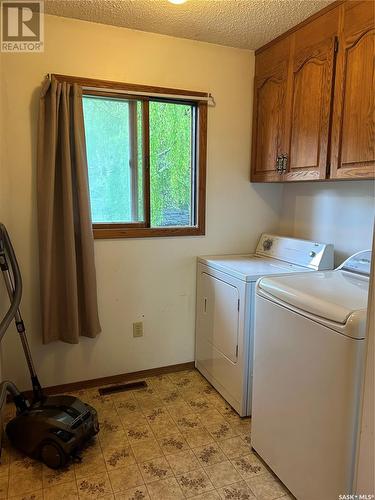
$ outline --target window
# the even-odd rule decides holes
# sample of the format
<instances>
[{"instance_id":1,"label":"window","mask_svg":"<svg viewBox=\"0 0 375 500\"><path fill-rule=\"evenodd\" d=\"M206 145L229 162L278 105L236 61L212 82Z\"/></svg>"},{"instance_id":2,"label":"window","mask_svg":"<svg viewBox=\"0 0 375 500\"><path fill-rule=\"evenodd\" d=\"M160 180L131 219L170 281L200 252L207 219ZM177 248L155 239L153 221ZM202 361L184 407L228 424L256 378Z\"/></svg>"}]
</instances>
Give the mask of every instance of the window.
<instances>
[{"instance_id":1,"label":"window","mask_svg":"<svg viewBox=\"0 0 375 500\"><path fill-rule=\"evenodd\" d=\"M205 186L207 101L201 98L208 94L136 86L136 92L133 85L117 84L112 88L110 83L55 75L57 79L75 81L83 86L83 104L90 197L94 234L95 238L201 235L205 233Z\"/></svg>"}]
</instances>

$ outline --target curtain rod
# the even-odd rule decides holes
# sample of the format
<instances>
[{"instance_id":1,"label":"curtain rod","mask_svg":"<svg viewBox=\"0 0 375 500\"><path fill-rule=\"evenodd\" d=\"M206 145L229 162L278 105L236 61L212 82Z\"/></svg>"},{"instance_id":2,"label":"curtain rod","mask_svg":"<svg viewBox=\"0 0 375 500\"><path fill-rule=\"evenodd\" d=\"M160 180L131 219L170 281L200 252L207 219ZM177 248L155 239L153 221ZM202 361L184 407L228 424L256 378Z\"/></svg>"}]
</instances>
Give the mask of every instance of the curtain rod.
<instances>
[{"instance_id":1,"label":"curtain rod","mask_svg":"<svg viewBox=\"0 0 375 500\"><path fill-rule=\"evenodd\" d=\"M211 106L215 106L216 103L212 94L210 92L207 97L203 96L199 96L171 94L153 93L137 91L126 90L106 88L92 87L86 86L82 86L83 91L84 90L96 91L101 92L108 92L116 94L122 94L140 96L153 97L166 98L166 99L170 98L182 100L195 101L203 101L207 102Z\"/></svg>"},{"instance_id":2,"label":"curtain rod","mask_svg":"<svg viewBox=\"0 0 375 500\"><path fill-rule=\"evenodd\" d=\"M192 101L202 101L207 102L209 106L215 107L216 103L213 95L210 93L206 96L181 95L177 94L172 94L152 93L137 91L125 90L109 88L92 87L88 86L82 86L82 89L102 92L106 92L122 94L131 95L136 95L150 97L156 97L168 99L169 98ZM47 73L45 78L49 80L51 79L51 74Z\"/></svg>"}]
</instances>

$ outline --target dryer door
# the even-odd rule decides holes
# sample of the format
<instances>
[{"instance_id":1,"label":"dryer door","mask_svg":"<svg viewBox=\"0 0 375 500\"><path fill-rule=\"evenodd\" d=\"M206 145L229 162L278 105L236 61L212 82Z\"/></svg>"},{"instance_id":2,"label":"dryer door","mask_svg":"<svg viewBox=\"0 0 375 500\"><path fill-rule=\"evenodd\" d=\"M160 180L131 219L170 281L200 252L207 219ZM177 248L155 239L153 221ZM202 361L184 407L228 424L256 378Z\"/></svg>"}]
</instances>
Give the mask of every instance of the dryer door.
<instances>
[{"instance_id":1,"label":"dryer door","mask_svg":"<svg viewBox=\"0 0 375 500\"><path fill-rule=\"evenodd\" d=\"M201 291L202 317L204 325L203 331L206 337L206 341L210 343L216 351L227 358L234 363L237 361L238 351L239 307L239 292L236 287L228 283L205 272L201 274Z\"/></svg>"}]
</instances>

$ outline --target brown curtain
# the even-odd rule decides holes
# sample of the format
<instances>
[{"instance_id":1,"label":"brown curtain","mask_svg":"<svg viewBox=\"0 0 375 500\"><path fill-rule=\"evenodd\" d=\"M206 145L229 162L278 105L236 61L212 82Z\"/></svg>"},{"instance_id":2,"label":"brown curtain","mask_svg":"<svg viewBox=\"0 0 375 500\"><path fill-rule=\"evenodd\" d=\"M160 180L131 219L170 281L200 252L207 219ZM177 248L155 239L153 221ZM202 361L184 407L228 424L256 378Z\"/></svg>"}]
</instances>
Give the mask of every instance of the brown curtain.
<instances>
[{"instance_id":1,"label":"brown curtain","mask_svg":"<svg viewBox=\"0 0 375 500\"><path fill-rule=\"evenodd\" d=\"M94 337L101 331L98 315L94 250L88 184L88 176L82 104L82 89L75 84L60 83L54 77L44 83L40 97L38 143L37 184L41 307L43 342L48 343L55 340L59 340L70 343L79 343L79 336Z\"/></svg>"}]
</instances>

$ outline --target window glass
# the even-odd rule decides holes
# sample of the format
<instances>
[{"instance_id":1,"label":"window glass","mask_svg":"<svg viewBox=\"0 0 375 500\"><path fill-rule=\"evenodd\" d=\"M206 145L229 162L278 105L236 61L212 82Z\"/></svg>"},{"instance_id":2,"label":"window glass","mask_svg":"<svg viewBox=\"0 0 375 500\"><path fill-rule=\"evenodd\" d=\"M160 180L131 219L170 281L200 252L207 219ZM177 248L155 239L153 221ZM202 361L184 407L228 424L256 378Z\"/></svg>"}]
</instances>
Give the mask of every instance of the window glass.
<instances>
[{"instance_id":1,"label":"window glass","mask_svg":"<svg viewBox=\"0 0 375 500\"><path fill-rule=\"evenodd\" d=\"M83 96L83 102L90 194L92 217L93 223L120 223L137 222L143 219L143 188L142 157L142 128L138 121L141 116L141 104L135 100L116 99L88 96Z\"/></svg>"},{"instance_id":2,"label":"window glass","mask_svg":"<svg viewBox=\"0 0 375 500\"><path fill-rule=\"evenodd\" d=\"M149 105L150 140L150 185L151 227L180 226L194 226L193 202L192 197L193 171L194 163L192 142L193 122L193 109L192 105L155 101L151 101Z\"/></svg>"}]
</instances>

